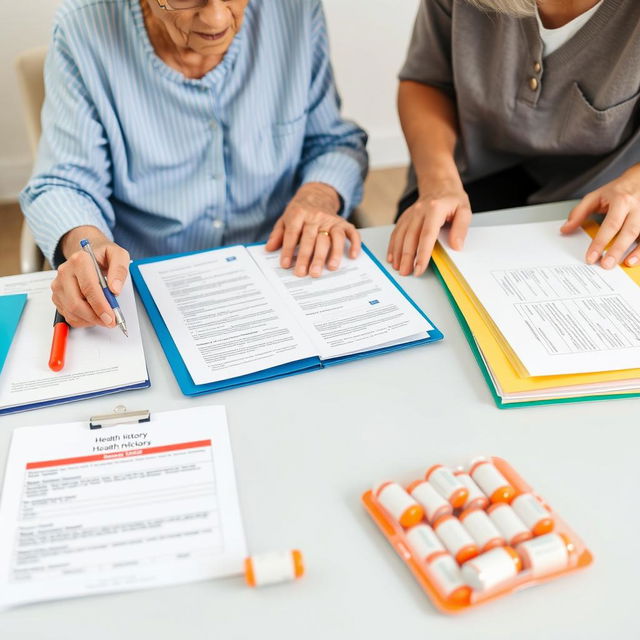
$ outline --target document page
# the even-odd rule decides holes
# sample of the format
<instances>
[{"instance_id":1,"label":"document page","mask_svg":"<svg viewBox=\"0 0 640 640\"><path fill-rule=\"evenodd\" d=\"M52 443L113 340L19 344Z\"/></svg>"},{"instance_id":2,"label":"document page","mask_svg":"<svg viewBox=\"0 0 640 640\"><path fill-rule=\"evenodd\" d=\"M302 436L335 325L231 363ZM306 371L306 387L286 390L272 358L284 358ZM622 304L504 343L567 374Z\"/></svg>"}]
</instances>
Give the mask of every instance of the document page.
<instances>
[{"instance_id":1,"label":"document page","mask_svg":"<svg viewBox=\"0 0 640 640\"><path fill-rule=\"evenodd\" d=\"M26 293L28 297L18 328L0 376L0 409L24 408L37 403L64 399L136 385L142 385L148 378L132 282L128 279L118 300L128 328L128 338L117 328L112 329L101 327L70 330L67 345L65 367L59 372L52 372L48 366L53 330L55 308L51 299L50 285L57 272L50 271L0 278L0 294Z\"/></svg>"},{"instance_id":2,"label":"document page","mask_svg":"<svg viewBox=\"0 0 640 640\"><path fill-rule=\"evenodd\" d=\"M427 337L427 333L434 328L409 302L364 251L355 261L344 256L340 269L334 272L325 269L320 278L301 278L294 275L292 269L282 269L279 265L280 253L267 253L262 244L248 249L267 278L273 285L310 336L320 356L324 360L408 342Z\"/></svg>"},{"instance_id":3,"label":"document page","mask_svg":"<svg viewBox=\"0 0 640 640\"><path fill-rule=\"evenodd\" d=\"M45 600L154 587L241 573L246 550L224 407L201 407L151 415L151 422L90 430L87 422L15 429L11 445L0 507L0 606L4 607Z\"/></svg>"},{"instance_id":4,"label":"document page","mask_svg":"<svg viewBox=\"0 0 640 640\"><path fill-rule=\"evenodd\" d=\"M584 255L592 239L582 230L570 236L561 236L558 221L527 224L471 228L464 248L461 252L452 251L443 235L439 241L452 263L531 376L556 375L640 368L640 289L622 269L604 270L598 265L585 265Z\"/></svg>"},{"instance_id":5,"label":"document page","mask_svg":"<svg viewBox=\"0 0 640 640\"><path fill-rule=\"evenodd\" d=\"M165 322L195 384L204 384L226 380L317 355L311 344L272 289L243 246L236 246L223 249L140 265L140 271Z\"/></svg>"}]
</instances>

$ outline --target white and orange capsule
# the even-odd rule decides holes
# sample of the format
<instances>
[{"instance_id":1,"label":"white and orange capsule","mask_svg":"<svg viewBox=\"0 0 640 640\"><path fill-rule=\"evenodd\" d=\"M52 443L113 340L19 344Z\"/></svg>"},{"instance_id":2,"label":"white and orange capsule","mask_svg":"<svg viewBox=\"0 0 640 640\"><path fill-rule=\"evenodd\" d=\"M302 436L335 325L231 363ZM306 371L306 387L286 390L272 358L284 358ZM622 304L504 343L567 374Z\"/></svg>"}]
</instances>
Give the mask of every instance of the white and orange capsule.
<instances>
[{"instance_id":1,"label":"white and orange capsule","mask_svg":"<svg viewBox=\"0 0 640 640\"><path fill-rule=\"evenodd\" d=\"M468 490L460 480L453 473L450 469L442 465L438 464L428 469L425 475L425 479L435 488L437 492L450 502L455 509L465 504L469 493Z\"/></svg>"},{"instance_id":2,"label":"white and orange capsule","mask_svg":"<svg viewBox=\"0 0 640 640\"><path fill-rule=\"evenodd\" d=\"M511 503L511 507L524 523L536 536L543 535L552 531L554 527L554 522L552 517L548 510L544 507L534 495L530 493L524 493L515 497Z\"/></svg>"},{"instance_id":3,"label":"white and orange capsule","mask_svg":"<svg viewBox=\"0 0 640 640\"><path fill-rule=\"evenodd\" d=\"M394 482L385 482L372 491L380 503L391 515L396 520L404 527L408 528L417 524L424 518L424 510L413 497L398 484Z\"/></svg>"},{"instance_id":4,"label":"white and orange capsule","mask_svg":"<svg viewBox=\"0 0 640 640\"><path fill-rule=\"evenodd\" d=\"M514 546L533 537L532 533L529 529L516 514L514 510L506 503L495 503L488 508L487 513L491 520L510 546Z\"/></svg>"},{"instance_id":5,"label":"white and orange capsule","mask_svg":"<svg viewBox=\"0 0 640 640\"><path fill-rule=\"evenodd\" d=\"M453 473L468 490L468 496L465 502L462 506L463 510L472 509L486 509L490 503L489 499L482 491L474 481L469 474L462 470L458 470Z\"/></svg>"},{"instance_id":6,"label":"white and orange capsule","mask_svg":"<svg viewBox=\"0 0 640 640\"><path fill-rule=\"evenodd\" d=\"M515 489L510 484L492 462L484 458L481 458L471 464L469 471L470 475L480 488L489 498L492 503L497 503L501 502L508 503L512 500L516 493Z\"/></svg>"},{"instance_id":7,"label":"white and orange capsule","mask_svg":"<svg viewBox=\"0 0 640 640\"><path fill-rule=\"evenodd\" d=\"M453 513L453 508L450 502L437 492L433 486L425 480L417 480L407 487L409 494L423 507L426 518L431 524L443 515L447 515Z\"/></svg>"},{"instance_id":8,"label":"white and orange capsule","mask_svg":"<svg viewBox=\"0 0 640 640\"><path fill-rule=\"evenodd\" d=\"M433 527L435 532L446 548L454 557L457 562L461 564L473 557L478 556L479 551L478 547L472 537L462 525L459 520L451 515L444 515L435 522Z\"/></svg>"},{"instance_id":9,"label":"white and orange capsule","mask_svg":"<svg viewBox=\"0 0 640 640\"><path fill-rule=\"evenodd\" d=\"M304 564L302 554L298 549L282 552L275 552L256 555L245 559L245 578L248 585L252 587L258 587L296 580L304 575Z\"/></svg>"},{"instance_id":10,"label":"white and orange capsule","mask_svg":"<svg viewBox=\"0 0 640 640\"><path fill-rule=\"evenodd\" d=\"M519 544L516 550L522 558L524 568L530 570L533 577L539 577L551 574L566 568L570 564L571 556L575 551L575 546L565 534L549 533Z\"/></svg>"},{"instance_id":11,"label":"white and orange capsule","mask_svg":"<svg viewBox=\"0 0 640 640\"><path fill-rule=\"evenodd\" d=\"M466 605L470 602L471 589L464 581L460 568L451 555L445 552L432 556L427 564L427 569L436 587L443 597L450 602L459 605Z\"/></svg>"},{"instance_id":12,"label":"white and orange capsule","mask_svg":"<svg viewBox=\"0 0 640 640\"><path fill-rule=\"evenodd\" d=\"M464 581L477 591L486 591L496 587L517 575L522 568L522 560L516 551L510 547L500 547L491 550L466 562L462 568L462 574Z\"/></svg>"},{"instance_id":13,"label":"white and orange capsule","mask_svg":"<svg viewBox=\"0 0 640 640\"><path fill-rule=\"evenodd\" d=\"M469 533L478 547L481 553L488 551L493 548L506 545L506 540L489 517L484 511L476 509L467 509L459 517L460 522Z\"/></svg>"},{"instance_id":14,"label":"white and orange capsule","mask_svg":"<svg viewBox=\"0 0 640 640\"><path fill-rule=\"evenodd\" d=\"M421 561L428 561L434 554L444 552L445 548L431 527L426 524L418 524L407 531L406 537L408 545Z\"/></svg>"}]
</instances>

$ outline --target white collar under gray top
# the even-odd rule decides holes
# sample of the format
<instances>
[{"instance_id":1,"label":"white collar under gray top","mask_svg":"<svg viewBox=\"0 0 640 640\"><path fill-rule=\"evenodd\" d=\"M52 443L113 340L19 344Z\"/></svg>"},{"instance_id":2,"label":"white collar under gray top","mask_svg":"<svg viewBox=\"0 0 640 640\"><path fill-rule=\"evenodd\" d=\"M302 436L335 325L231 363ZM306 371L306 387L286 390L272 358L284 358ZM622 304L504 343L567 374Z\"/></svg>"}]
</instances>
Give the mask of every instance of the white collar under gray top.
<instances>
[{"instance_id":1,"label":"white collar under gray top","mask_svg":"<svg viewBox=\"0 0 640 640\"><path fill-rule=\"evenodd\" d=\"M544 46L544 57L548 56L567 42L585 25L602 4L603 0L600 0L595 6L575 18L561 27L551 29L545 28L541 21L538 9L536 7L536 16L540 33Z\"/></svg>"}]
</instances>

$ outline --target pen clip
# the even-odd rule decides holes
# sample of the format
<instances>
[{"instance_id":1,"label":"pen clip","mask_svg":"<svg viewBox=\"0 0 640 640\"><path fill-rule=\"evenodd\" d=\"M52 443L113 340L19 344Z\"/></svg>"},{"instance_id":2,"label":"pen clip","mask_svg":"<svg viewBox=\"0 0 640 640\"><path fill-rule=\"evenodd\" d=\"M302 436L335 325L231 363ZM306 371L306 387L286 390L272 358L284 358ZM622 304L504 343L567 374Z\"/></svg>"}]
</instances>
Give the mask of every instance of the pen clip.
<instances>
[{"instance_id":1,"label":"pen clip","mask_svg":"<svg viewBox=\"0 0 640 640\"><path fill-rule=\"evenodd\" d=\"M125 424L138 424L151 421L151 415L149 410L132 411L128 413L125 406L120 405L115 408L113 413L109 414L94 416L90 418L89 425L90 429L92 430Z\"/></svg>"}]
</instances>

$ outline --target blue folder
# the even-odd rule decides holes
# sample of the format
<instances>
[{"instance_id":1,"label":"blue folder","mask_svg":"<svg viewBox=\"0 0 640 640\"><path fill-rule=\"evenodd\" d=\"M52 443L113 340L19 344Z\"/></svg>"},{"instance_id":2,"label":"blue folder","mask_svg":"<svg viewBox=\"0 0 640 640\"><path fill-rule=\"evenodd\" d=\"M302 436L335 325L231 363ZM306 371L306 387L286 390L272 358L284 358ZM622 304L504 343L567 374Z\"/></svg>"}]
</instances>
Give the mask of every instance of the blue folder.
<instances>
[{"instance_id":1,"label":"blue folder","mask_svg":"<svg viewBox=\"0 0 640 640\"><path fill-rule=\"evenodd\" d=\"M273 380L359 359L442 340L443 335L433 324L425 314L397 283L367 247L363 245L363 250L409 302L434 328L425 334L424 338L399 345L391 346L322 361L319 357L311 357L260 371L251 374L210 383L198 385L194 383L175 343L147 286L140 270L140 265L216 250L215 249L150 258L134 261L130 267L132 278L182 392L187 396L194 396L231 389L269 380Z\"/></svg>"},{"instance_id":2,"label":"blue folder","mask_svg":"<svg viewBox=\"0 0 640 640\"><path fill-rule=\"evenodd\" d=\"M1 372L12 342L18 327L19 323L27 298L27 294L6 295L0 296L0 370Z\"/></svg>"}]
</instances>

